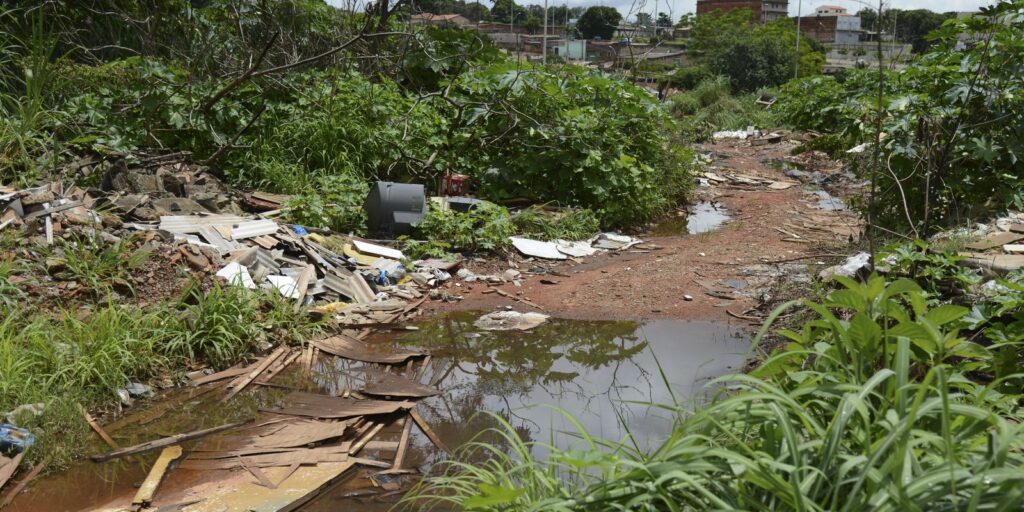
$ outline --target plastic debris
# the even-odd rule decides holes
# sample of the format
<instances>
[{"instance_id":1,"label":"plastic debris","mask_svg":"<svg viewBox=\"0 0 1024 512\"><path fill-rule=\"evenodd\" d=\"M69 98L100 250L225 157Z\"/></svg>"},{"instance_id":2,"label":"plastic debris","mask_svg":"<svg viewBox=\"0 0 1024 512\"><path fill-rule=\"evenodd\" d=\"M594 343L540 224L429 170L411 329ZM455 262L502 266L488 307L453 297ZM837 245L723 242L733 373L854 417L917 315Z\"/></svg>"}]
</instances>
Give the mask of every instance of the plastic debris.
<instances>
[{"instance_id":1,"label":"plastic debris","mask_svg":"<svg viewBox=\"0 0 1024 512\"><path fill-rule=\"evenodd\" d=\"M546 259L561 260L567 259L567 256L558 250L558 246L554 243L518 237L510 237L512 243L515 248L525 255L535 257Z\"/></svg>"},{"instance_id":2,"label":"plastic debris","mask_svg":"<svg viewBox=\"0 0 1024 512\"><path fill-rule=\"evenodd\" d=\"M231 262L221 269L216 275L225 279L229 284L241 286L251 289L255 289L256 285L251 276L247 268L237 262Z\"/></svg>"},{"instance_id":3,"label":"plastic debris","mask_svg":"<svg viewBox=\"0 0 1024 512\"><path fill-rule=\"evenodd\" d=\"M515 311L502 310L494 312L480 317L474 322L474 326L479 329L491 331L514 330L527 330L532 329L544 323L549 319L549 315L533 312L522 313Z\"/></svg>"}]
</instances>

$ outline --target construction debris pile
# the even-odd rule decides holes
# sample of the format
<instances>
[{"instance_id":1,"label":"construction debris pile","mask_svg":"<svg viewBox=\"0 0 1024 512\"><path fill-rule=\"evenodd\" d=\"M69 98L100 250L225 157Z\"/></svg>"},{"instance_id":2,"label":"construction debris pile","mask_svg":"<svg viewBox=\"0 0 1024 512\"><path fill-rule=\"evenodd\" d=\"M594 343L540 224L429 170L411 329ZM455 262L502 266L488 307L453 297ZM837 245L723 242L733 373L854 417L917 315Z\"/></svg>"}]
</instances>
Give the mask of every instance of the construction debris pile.
<instances>
[{"instance_id":1,"label":"construction debris pile","mask_svg":"<svg viewBox=\"0 0 1024 512\"><path fill-rule=\"evenodd\" d=\"M937 236L936 239L952 237L965 237L971 240L964 246L964 250L959 254L965 258L963 263L968 266L979 269L991 275L1004 274L1024 267L1024 213L1010 212L1007 216L996 219L988 224L977 224L973 230L964 229L945 232Z\"/></svg>"},{"instance_id":2,"label":"construction debris pile","mask_svg":"<svg viewBox=\"0 0 1024 512\"><path fill-rule=\"evenodd\" d=\"M102 509L115 511L179 504L175 510L197 512L257 510L276 510L307 502L332 484L360 470L374 485L393 492L410 485L417 471L403 468L414 423L440 450L449 450L416 410L418 400L438 394L435 383L421 384L431 357L422 351L380 349L353 336L337 335L309 342L304 348L279 347L246 367L242 365L210 375L196 375L192 382L199 392L221 391L220 402L227 401L252 384L277 387L270 380L295 363L320 384L318 393L295 389L261 410L254 418L157 439L129 447L120 447L110 441L113 451L91 457L96 463L160 449L164 450L130 503L122 502L109 503ZM359 369L331 379L311 373L317 364L335 367L342 361ZM118 422L122 425L144 420L147 413ZM92 425L104 439L111 439L100 426ZM356 383L339 390L340 382ZM187 400L195 400L199 393L190 393Z\"/></svg>"}]
</instances>

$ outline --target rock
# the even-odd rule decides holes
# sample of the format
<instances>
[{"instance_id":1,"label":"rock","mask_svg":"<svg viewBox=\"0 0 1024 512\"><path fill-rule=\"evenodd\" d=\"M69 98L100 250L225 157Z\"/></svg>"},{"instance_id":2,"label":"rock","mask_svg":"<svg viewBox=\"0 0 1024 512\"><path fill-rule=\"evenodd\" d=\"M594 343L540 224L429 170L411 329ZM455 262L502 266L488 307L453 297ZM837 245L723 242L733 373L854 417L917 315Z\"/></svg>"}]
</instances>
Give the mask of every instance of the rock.
<instances>
[{"instance_id":1,"label":"rock","mask_svg":"<svg viewBox=\"0 0 1024 512\"><path fill-rule=\"evenodd\" d=\"M809 176L809 173L796 169L790 169L785 172L785 175L788 177L801 180Z\"/></svg>"},{"instance_id":2,"label":"rock","mask_svg":"<svg viewBox=\"0 0 1024 512\"><path fill-rule=\"evenodd\" d=\"M474 326L479 329L492 331L513 330L528 330L536 327L544 323L549 319L548 315L532 312L523 313L515 311L504 310L491 313L483 316L479 318L474 322Z\"/></svg>"},{"instance_id":3,"label":"rock","mask_svg":"<svg viewBox=\"0 0 1024 512\"><path fill-rule=\"evenodd\" d=\"M84 206L77 206L79 207L72 208L61 213L62 216L66 219L68 223L78 225L92 225L96 223L97 217Z\"/></svg>"},{"instance_id":4,"label":"rock","mask_svg":"<svg viewBox=\"0 0 1024 512\"><path fill-rule=\"evenodd\" d=\"M521 275L520 271L513 269L508 269L503 273L502 278L506 281L515 281L519 279Z\"/></svg>"},{"instance_id":5,"label":"rock","mask_svg":"<svg viewBox=\"0 0 1024 512\"><path fill-rule=\"evenodd\" d=\"M151 206L158 216L183 215L189 215L203 213L207 213L209 210L190 198L173 197L157 199L151 202Z\"/></svg>"},{"instance_id":6,"label":"rock","mask_svg":"<svg viewBox=\"0 0 1024 512\"><path fill-rule=\"evenodd\" d=\"M39 189L21 197L20 201L22 206L32 206L47 203L52 203L55 199L54 193L48 188L42 188L44 189Z\"/></svg>"},{"instance_id":7,"label":"rock","mask_svg":"<svg viewBox=\"0 0 1024 512\"><path fill-rule=\"evenodd\" d=\"M684 301L693 301L693 296L688 294L684 294L683 297Z\"/></svg>"}]
</instances>

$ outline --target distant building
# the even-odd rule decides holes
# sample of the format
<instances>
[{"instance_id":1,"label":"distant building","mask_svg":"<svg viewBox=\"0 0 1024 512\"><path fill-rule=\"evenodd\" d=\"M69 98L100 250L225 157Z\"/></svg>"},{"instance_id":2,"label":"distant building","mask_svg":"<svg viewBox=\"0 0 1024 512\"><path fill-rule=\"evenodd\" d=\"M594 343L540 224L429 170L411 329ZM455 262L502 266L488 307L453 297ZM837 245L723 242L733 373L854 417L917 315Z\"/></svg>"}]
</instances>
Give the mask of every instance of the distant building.
<instances>
[{"instance_id":1,"label":"distant building","mask_svg":"<svg viewBox=\"0 0 1024 512\"><path fill-rule=\"evenodd\" d=\"M753 12L755 21L762 23L788 17L788 0L697 0L696 7L696 13L698 16L711 13L715 11L720 11L724 12L736 9L745 8L749 9Z\"/></svg>"},{"instance_id":2,"label":"distant building","mask_svg":"<svg viewBox=\"0 0 1024 512\"><path fill-rule=\"evenodd\" d=\"M799 17L798 22L802 34L824 44L845 45L855 45L860 42L861 26L861 21L859 17L850 15L844 7L824 5L817 8L814 15Z\"/></svg>"},{"instance_id":3,"label":"distant building","mask_svg":"<svg viewBox=\"0 0 1024 512\"><path fill-rule=\"evenodd\" d=\"M414 14L411 18L410 23L414 25L427 25L453 27L461 28L465 27L472 26L473 22L464 16L457 14L442 14L420 13Z\"/></svg>"},{"instance_id":4,"label":"distant building","mask_svg":"<svg viewBox=\"0 0 1024 512\"><path fill-rule=\"evenodd\" d=\"M840 15L848 15L847 9L840 6L836 6L825 5L816 7L815 14L819 16Z\"/></svg>"}]
</instances>

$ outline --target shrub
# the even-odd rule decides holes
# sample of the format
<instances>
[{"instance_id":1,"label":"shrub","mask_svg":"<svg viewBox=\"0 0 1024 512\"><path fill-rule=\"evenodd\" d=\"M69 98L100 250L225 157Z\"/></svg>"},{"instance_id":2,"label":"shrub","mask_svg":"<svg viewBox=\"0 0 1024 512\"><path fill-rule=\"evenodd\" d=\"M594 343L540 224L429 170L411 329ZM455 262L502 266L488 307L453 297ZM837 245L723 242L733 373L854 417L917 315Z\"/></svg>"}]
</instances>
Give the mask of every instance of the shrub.
<instances>
[{"instance_id":1,"label":"shrub","mask_svg":"<svg viewBox=\"0 0 1024 512\"><path fill-rule=\"evenodd\" d=\"M450 252L454 251L474 253L482 250L495 251L507 247L510 242L507 238L515 234L514 227L508 212L504 207L485 202L477 205L466 212L461 212L432 207L415 229L417 235L432 244L419 249L420 254L436 254L441 251Z\"/></svg>"}]
</instances>

